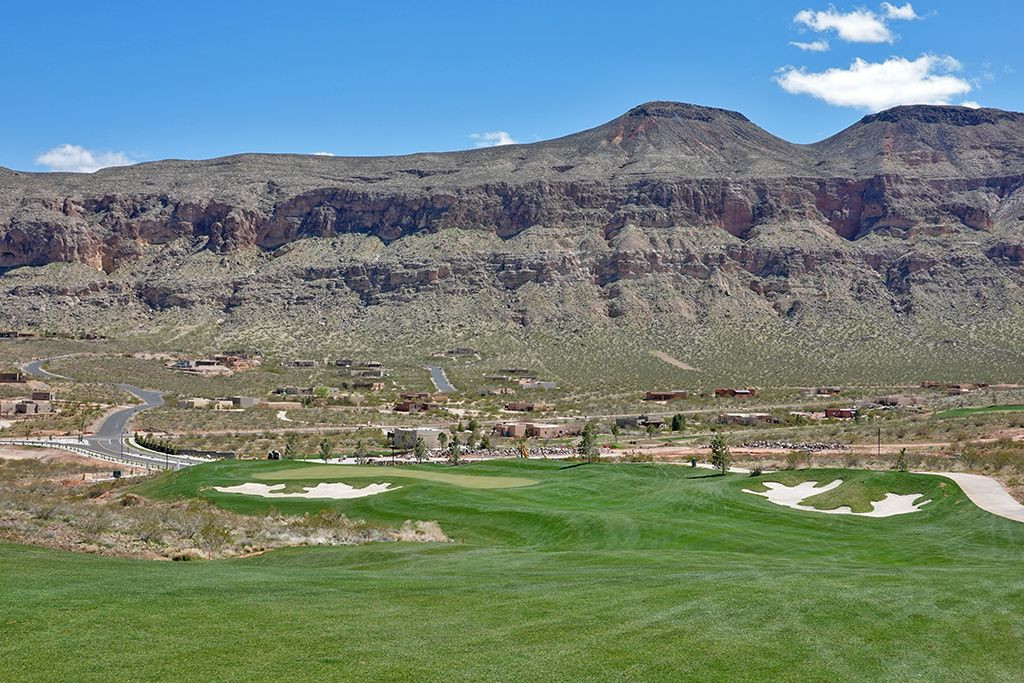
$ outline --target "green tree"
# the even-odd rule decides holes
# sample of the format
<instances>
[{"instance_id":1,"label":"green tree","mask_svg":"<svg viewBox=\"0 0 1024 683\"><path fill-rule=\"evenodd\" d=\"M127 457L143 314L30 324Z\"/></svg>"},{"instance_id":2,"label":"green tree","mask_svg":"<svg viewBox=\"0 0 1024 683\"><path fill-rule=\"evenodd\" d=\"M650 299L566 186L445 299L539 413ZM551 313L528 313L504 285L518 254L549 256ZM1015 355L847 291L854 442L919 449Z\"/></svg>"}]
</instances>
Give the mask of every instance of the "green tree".
<instances>
[{"instance_id":1,"label":"green tree","mask_svg":"<svg viewBox=\"0 0 1024 683\"><path fill-rule=\"evenodd\" d=\"M732 460L731 452L725 437L722 433L716 433L712 439L710 444L711 452L711 463L715 468L720 470L723 475L727 473Z\"/></svg>"},{"instance_id":2,"label":"green tree","mask_svg":"<svg viewBox=\"0 0 1024 683\"><path fill-rule=\"evenodd\" d=\"M439 445L442 450L446 450L449 439L447 433L441 432L438 436Z\"/></svg>"},{"instance_id":3,"label":"green tree","mask_svg":"<svg viewBox=\"0 0 1024 683\"><path fill-rule=\"evenodd\" d=\"M417 462L422 462L426 458L427 452L427 448L425 442L422 438L418 437L415 442L414 447L414 454Z\"/></svg>"},{"instance_id":4,"label":"green tree","mask_svg":"<svg viewBox=\"0 0 1024 683\"><path fill-rule=\"evenodd\" d=\"M589 460L587 461L592 461L596 458L598 451L596 429L592 422L588 422L584 427L581 434L581 439L578 446L578 452Z\"/></svg>"},{"instance_id":5,"label":"green tree","mask_svg":"<svg viewBox=\"0 0 1024 683\"><path fill-rule=\"evenodd\" d=\"M649 437L652 437L660 431L659 425L653 424L648 424L646 427L646 431Z\"/></svg>"},{"instance_id":6,"label":"green tree","mask_svg":"<svg viewBox=\"0 0 1024 683\"><path fill-rule=\"evenodd\" d=\"M613 438L613 443L618 446L618 439L621 433L621 429L618 423L613 423L610 430L611 434Z\"/></svg>"},{"instance_id":7,"label":"green tree","mask_svg":"<svg viewBox=\"0 0 1024 683\"><path fill-rule=\"evenodd\" d=\"M298 453L298 437L294 434L289 434L286 438L284 452L285 459L294 459Z\"/></svg>"},{"instance_id":8,"label":"green tree","mask_svg":"<svg viewBox=\"0 0 1024 683\"><path fill-rule=\"evenodd\" d=\"M354 450L354 455L357 461L361 462L365 461L368 455L367 447L366 446L362 439L358 440Z\"/></svg>"},{"instance_id":9,"label":"green tree","mask_svg":"<svg viewBox=\"0 0 1024 683\"><path fill-rule=\"evenodd\" d=\"M520 458L529 459L529 449L528 442L526 438L521 438L516 441Z\"/></svg>"},{"instance_id":10,"label":"green tree","mask_svg":"<svg viewBox=\"0 0 1024 683\"><path fill-rule=\"evenodd\" d=\"M479 448L486 451L492 449L492 445L489 434L484 434L480 439Z\"/></svg>"},{"instance_id":11,"label":"green tree","mask_svg":"<svg viewBox=\"0 0 1024 683\"><path fill-rule=\"evenodd\" d=\"M461 446L458 435L453 436L449 446L449 460L454 465L458 465L460 461L461 450Z\"/></svg>"},{"instance_id":12,"label":"green tree","mask_svg":"<svg viewBox=\"0 0 1024 683\"><path fill-rule=\"evenodd\" d=\"M333 445L331 441L326 438L322 438L319 443L319 453L322 459L325 463L330 457L333 449Z\"/></svg>"},{"instance_id":13,"label":"green tree","mask_svg":"<svg viewBox=\"0 0 1024 683\"><path fill-rule=\"evenodd\" d=\"M686 428L686 419L685 415L676 413L672 418L671 426L672 431L677 432L684 432Z\"/></svg>"},{"instance_id":14,"label":"green tree","mask_svg":"<svg viewBox=\"0 0 1024 683\"><path fill-rule=\"evenodd\" d=\"M467 425L468 430L473 432L477 432L480 428L480 424L476 418L471 418Z\"/></svg>"}]
</instances>

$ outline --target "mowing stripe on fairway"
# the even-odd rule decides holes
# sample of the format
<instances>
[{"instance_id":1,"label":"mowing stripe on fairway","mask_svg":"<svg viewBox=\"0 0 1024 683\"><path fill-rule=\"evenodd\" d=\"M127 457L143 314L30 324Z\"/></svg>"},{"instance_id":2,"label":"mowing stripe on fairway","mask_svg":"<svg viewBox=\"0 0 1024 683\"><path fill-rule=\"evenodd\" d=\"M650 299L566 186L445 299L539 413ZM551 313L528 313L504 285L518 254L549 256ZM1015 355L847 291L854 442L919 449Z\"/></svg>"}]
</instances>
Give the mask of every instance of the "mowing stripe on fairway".
<instances>
[{"instance_id":1,"label":"mowing stripe on fairway","mask_svg":"<svg viewBox=\"0 0 1024 683\"><path fill-rule=\"evenodd\" d=\"M303 467L297 467L256 474L254 478L266 481L305 480L336 480L354 477L364 478L369 477L383 481L398 478L417 479L449 484L466 488L481 489L499 489L529 486L536 484L537 480L518 477L492 476L462 474L398 467L383 468L374 466L328 465L310 465Z\"/></svg>"}]
</instances>

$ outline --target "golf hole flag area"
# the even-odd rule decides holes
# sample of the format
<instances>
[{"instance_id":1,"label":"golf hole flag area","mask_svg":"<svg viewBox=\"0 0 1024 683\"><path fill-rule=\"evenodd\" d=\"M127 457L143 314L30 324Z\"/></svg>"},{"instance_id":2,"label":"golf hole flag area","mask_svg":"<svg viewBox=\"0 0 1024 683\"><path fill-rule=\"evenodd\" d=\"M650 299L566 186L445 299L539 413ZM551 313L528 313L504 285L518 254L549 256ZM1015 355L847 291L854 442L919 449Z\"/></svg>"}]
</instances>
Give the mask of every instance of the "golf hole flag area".
<instances>
[{"instance_id":1,"label":"golf hole flag area","mask_svg":"<svg viewBox=\"0 0 1024 683\"><path fill-rule=\"evenodd\" d=\"M588 464L512 459L463 465L355 466L279 461L217 461L127 484L144 500L162 499L222 507L244 515L314 516L326 511L387 528L400 528L408 521L438 525L448 542L391 542L283 548L245 558L176 562L130 560L1 543L0 680L85 681L173 679L213 681L249 678L322 680L569 681L1024 680L1024 524L980 510L950 478L903 472L832 469L784 471L753 477L668 464ZM776 504L784 496L799 509Z\"/></svg>"}]
</instances>

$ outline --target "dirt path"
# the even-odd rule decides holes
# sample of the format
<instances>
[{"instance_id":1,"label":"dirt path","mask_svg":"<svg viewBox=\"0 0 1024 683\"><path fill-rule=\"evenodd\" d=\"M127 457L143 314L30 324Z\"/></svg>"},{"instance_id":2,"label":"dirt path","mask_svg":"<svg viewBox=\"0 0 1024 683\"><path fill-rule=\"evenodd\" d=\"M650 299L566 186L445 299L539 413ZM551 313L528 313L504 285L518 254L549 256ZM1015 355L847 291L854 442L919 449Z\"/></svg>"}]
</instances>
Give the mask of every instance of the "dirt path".
<instances>
[{"instance_id":1,"label":"dirt path","mask_svg":"<svg viewBox=\"0 0 1024 683\"><path fill-rule=\"evenodd\" d=\"M1024 522L1024 506L1013 498L999 482L988 476L964 473L938 472L918 472L947 478L957 483L971 501L975 503L978 507L995 515L1019 522Z\"/></svg>"},{"instance_id":2,"label":"dirt path","mask_svg":"<svg viewBox=\"0 0 1024 683\"><path fill-rule=\"evenodd\" d=\"M663 351L650 351L650 355L662 361L679 369L689 371L696 371L696 368L679 360L674 358Z\"/></svg>"}]
</instances>

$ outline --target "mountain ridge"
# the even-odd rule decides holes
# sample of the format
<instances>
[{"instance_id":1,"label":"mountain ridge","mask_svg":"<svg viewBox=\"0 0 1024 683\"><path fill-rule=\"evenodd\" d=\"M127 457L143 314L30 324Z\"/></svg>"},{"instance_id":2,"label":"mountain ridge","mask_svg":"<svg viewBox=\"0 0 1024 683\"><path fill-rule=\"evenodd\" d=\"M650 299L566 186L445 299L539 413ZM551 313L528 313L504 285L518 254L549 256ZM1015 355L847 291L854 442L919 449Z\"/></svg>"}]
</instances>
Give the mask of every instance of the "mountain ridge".
<instances>
[{"instance_id":1,"label":"mountain ridge","mask_svg":"<svg viewBox=\"0 0 1024 683\"><path fill-rule=\"evenodd\" d=\"M108 169L89 175L0 173L0 313L13 324L135 333L167 323L213 325L225 333L245 334L298 316L324 328L380 340L383 333L412 337L455 329L435 316L447 308L502 334L626 326L649 330L654 319L708 331L730 317L745 329L769 327L799 332L841 317L923 330L937 318L957 329L1024 317L1024 114L950 107L907 107L869 116L817 144L795 145L765 132L739 113L678 103L649 102L593 128L549 141L458 152L386 157L246 155L203 161L165 161Z\"/></svg>"}]
</instances>

